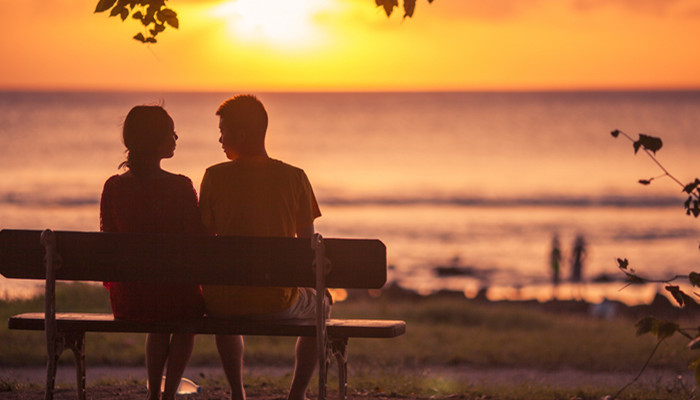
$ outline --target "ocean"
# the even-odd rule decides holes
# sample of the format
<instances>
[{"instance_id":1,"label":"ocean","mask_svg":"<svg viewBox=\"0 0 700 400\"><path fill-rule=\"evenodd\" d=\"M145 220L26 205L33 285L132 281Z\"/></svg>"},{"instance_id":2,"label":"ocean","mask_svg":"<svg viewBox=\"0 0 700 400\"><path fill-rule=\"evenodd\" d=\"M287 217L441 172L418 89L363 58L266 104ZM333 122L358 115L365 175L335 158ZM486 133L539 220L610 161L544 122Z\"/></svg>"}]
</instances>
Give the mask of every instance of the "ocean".
<instances>
[{"instance_id":1,"label":"ocean","mask_svg":"<svg viewBox=\"0 0 700 400\"><path fill-rule=\"evenodd\" d=\"M700 150L700 91L628 92L368 93L258 93L270 115L267 146L271 156L305 169L313 185L323 213L315 229L326 237L379 238L387 245L390 282L426 294L442 290L460 291L471 297L484 287L491 298L551 298L549 260L552 237L558 234L564 256L562 278L565 282L571 271L569 260L574 239L579 234L587 241L583 288L562 284L557 295L566 298L581 294L592 302L606 298L637 302L650 301L660 284L623 289L615 259L625 257L640 274L660 279L698 270L700 222L684 214L682 188L667 177L643 152L636 155L629 140L611 137L610 131L617 128L635 137L640 133L662 137L665 146L656 154L659 161L682 182L690 182L698 175L693 167ZM233 93L31 92L0 92L0 229L99 230L99 196L105 179L117 172L124 155L120 129L124 117L135 104L161 104L170 112L179 138L175 157L163 162L164 169L189 176L197 188L206 167L226 160L219 144L217 106ZM15 298L34 290L35 284L0 280L0 294ZM659 177L646 187L637 180Z\"/></svg>"}]
</instances>

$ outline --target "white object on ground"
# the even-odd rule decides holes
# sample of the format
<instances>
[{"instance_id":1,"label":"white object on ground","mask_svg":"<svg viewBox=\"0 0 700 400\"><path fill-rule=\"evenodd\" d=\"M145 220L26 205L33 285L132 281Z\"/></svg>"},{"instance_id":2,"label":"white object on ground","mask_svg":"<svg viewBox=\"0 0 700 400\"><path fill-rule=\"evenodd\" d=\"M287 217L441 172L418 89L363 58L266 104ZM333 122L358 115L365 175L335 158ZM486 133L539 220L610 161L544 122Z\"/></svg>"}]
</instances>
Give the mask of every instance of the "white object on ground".
<instances>
[{"instance_id":1,"label":"white object on ground","mask_svg":"<svg viewBox=\"0 0 700 400\"><path fill-rule=\"evenodd\" d=\"M201 387L191 380L183 377L181 380L177 390L177 394L190 394L201 393L202 390ZM161 382L161 392L163 392L165 384L166 377L164 375ZM147 389L148 387L148 381L147 383Z\"/></svg>"}]
</instances>

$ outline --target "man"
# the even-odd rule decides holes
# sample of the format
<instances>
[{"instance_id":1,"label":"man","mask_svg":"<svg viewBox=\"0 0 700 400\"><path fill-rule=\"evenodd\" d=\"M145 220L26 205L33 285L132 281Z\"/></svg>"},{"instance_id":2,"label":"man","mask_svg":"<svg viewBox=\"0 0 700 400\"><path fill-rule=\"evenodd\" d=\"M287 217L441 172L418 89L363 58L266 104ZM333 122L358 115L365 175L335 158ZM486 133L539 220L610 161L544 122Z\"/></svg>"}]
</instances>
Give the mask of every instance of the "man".
<instances>
[{"instance_id":1,"label":"man","mask_svg":"<svg viewBox=\"0 0 700 400\"><path fill-rule=\"evenodd\" d=\"M220 118L219 126L221 135L219 140L229 161L209 167L203 177L200 193L200 208L203 222L210 233L218 235L257 236L310 237L314 234L314 219L321 215L313 190L304 171L268 156L265 145L268 117L265 108L257 98L251 95L238 95L222 103L216 113ZM217 317L247 317L259 319L276 318L312 318L315 314L315 292L308 288L206 286L203 286L203 293L208 314ZM233 399L245 399L242 378L244 341L241 335L216 335L216 342L226 376L231 386ZM304 399L307 387L315 368L317 353L315 337L301 337L297 339L295 371L288 399Z\"/></svg>"}]
</instances>

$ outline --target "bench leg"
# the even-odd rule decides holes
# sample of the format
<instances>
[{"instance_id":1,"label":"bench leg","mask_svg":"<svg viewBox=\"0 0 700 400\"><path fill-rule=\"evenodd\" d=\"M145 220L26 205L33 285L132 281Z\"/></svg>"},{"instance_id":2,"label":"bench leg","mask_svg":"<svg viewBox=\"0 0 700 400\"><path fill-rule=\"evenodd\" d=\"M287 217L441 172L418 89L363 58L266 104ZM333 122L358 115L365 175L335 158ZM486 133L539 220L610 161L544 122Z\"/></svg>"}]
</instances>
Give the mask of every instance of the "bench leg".
<instances>
[{"instance_id":1,"label":"bench leg","mask_svg":"<svg viewBox=\"0 0 700 400\"><path fill-rule=\"evenodd\" d=\"M77 332L75 333L67 333L65 338L66 342L66 347L72 350L75 358L76 368L77 388L78 400L86 400L86 378L85 355L85 332Z\"/></svg>"},{"instance_id":2,"label":"bench leg","mask_svg":"<svg viewBox=\"0 0 700 400\"><path fill-rule=\"evenodd\" d=\"M329 347L330 353L335 357L338 368L339 389L338 398L341 400L345 400L347 396L347 352L346 354L348 339L346 338L329 338Z\"/></svg>"},{"instance_id":3,"label":"bench leg","mask_svg":"<svg viewBox=\"0 0 700 400\"><path fill-rule=\"evenodd\" d=\"M45 393L45 400L52 400L53 398L57 366L60 353L54 352L48 355L47 370L47 375Z\"/></svg>"},{"instance_id":4,"label":"bench leg","mask_svg":"<svg viewBox=\"0 0 700 400\"><path fill-rule=\"evenodd\" d=\"M77 388L77 396L79 400L86 400L85 349L85 332L55 332L53 342L49 346L49 350L47 368L47 376L45 396L45 400L52 400L54 395L55 383L58 361L64 350L71 349L75 357L76 366Z\"/></svg>"},{"instance_id":5,"label":"bench leg","mask_svg":"<svg viewBox=\"0 0 700 400\"><path fill-rule=\"evenodd\" d=\"M318 378L319 382L318 393L318 400L325 400L327 396L327 379L328 369L330 362L329 354L326 347L326 356L323 360L323 368L319 368L319 374Z\"/></svg>"}]
</instances>

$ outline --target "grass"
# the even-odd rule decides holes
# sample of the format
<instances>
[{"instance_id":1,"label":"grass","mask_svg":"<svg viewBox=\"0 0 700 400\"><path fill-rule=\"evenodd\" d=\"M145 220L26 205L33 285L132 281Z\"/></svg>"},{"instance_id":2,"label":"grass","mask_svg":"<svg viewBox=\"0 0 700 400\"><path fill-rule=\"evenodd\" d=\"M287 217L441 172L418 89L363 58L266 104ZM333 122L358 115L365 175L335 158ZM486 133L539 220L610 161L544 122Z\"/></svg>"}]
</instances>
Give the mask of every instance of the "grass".
<instances>
[{"instance_id":1,"label":"grass","mask_svg":"<svg viewBox=\"0 0 700 400\"><path fill-rule=\"evenodd\" d=\"M354 388L361 388L354 392L361 395L387 395L393 397L424 398L458 398L471 399L526 400L577 399L602 399L617 392L620 388L616 386L607 386L593 387L583 384L574 389L538 384L518 382L512 384L494 383L486 384L462 381L443 377L426 376L419 373L410 373L392 374L388 376L377 376L375 371L364 371L353 375L352 383ZM624 392L620 399L678 400L688 398L688 392L687 388L658 385L654 387L634 387Z\"/></svg>"},{"instance_id":2,"label":"grass","mask_svg":"<svg viewBox=\"0 0 700 400\"><path fill-rule=\"evenodd\" d=\"M352 387L356 392L369 394L390 393L421 397L442 396L459 393L470 399L488 395L500 399L572 398L571 391L541 386L525 387L519 384L483 386L448 378L420 374L426 367L529 368L545 371L564 369L591 371L629 372L631 376L641 368L655 345L655 340L650 336L635 336L634 321L628 319L602 320L582 315L557 314L522 305L468 302L464 300L437 297L418 300L381 298L343 302L334 305L333 316L342 317L401 319L407 322L407 335L389 340L367 339L352 339L349 346L349 359ZM86 347L88 365L144 365L144 334L107 334L88 333ZM45 339L41 332L11 331L3 324L0 328L0 366L45 365ZM82 284L62 284L57 287L57 306L59 310L110 312L107 290L102 287ZM246 364L292 365L294 338L276 337L248 337L246 341ZM687 341L680 337L673 337L663 345L650 364L650 368L669 369L680 373L686 371L689 362L698 355L684 348ZM212 336L199 335L191 361L191 365L219 365L219 359ZM0 319L17 313L43 310L43 297L25 300L0 301ZM657 392L646 390L638 394L633 387L625 391L627 398L656 399L677 398L679 389L659 387ZM581 386L579 398L597 398L613 393L619 388L592 388ZM267 379L256 377L249 384L286 388L290 376ZM0 381L0 386L16 386L20 383ZM71 354L64 354L63 362L72 363ZM697 324L693 321L686 321L691 327Z\"/></svg>"},{"instance_id":3,"label":"grass","mask_svg":"<svg viewBox=\"0 0 700 400\"><path fill-rule=\"evenodd\" d=\"M339 306L335 315L401 319L407 321L407 335L392 340L391 347L380 341L368 340L352 346L352 357L363 364L377 360L408 366L433 365L468 365L482 367L524 367L548 370L567 368L590 371L635 371L643 364L656 342L651 336L635 336L634 321L626 319L609 321L591 318L584 315L551 314L534 308L509 304L487 304L437 298L418 301L394 301L387 299L380 299L371 303L360 302ZM683 347L688 341L678 337L670 340L655 357L651 367L685 370L693 355Z\"/></svg>"}]
</instances>

